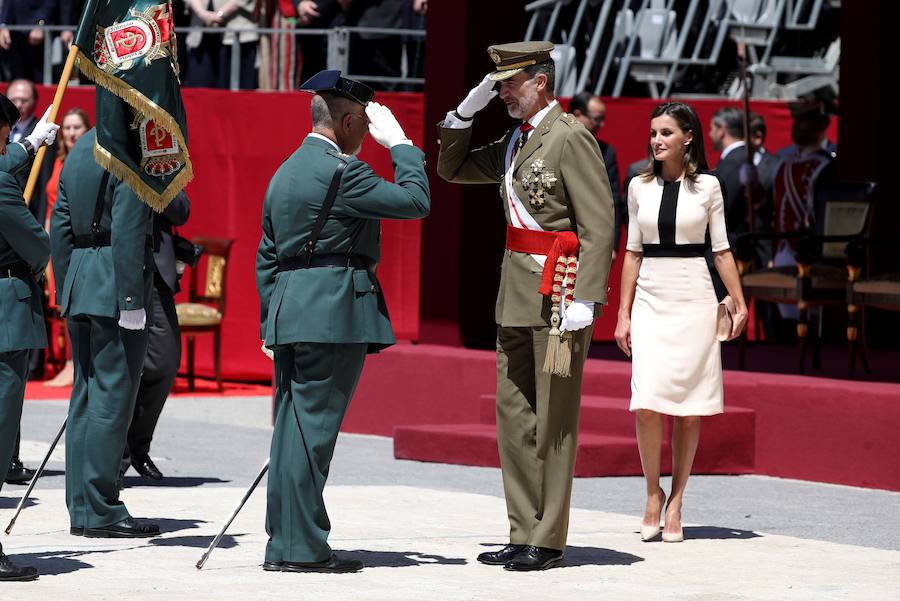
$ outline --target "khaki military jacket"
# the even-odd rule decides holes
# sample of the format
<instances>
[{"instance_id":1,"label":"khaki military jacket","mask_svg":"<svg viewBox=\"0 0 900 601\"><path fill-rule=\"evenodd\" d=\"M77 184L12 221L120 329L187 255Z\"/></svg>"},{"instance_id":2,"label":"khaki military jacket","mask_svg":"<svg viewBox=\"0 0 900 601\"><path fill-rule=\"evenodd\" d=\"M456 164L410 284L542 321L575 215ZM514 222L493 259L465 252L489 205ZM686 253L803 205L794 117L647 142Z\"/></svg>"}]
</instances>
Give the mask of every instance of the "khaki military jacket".
<instances>
[{"instance_id":1,"label":"khaki military jacket","mask_svg":"<svg viewBox=\"0 0 900 601\"><path fill-rule=\"evenodd\" d=\"M614 229L614 211L611 190L599 145L586 128L556 105L539 123L515 158L513 185L516 194L528 212L545 231L575 231L580 243L579 260L574 297L580 301L595 301L595 314L599 316L601 305L607 302L607 283L613 249ZM458 129L444 128L441 123L439 130L441 147L437 169L440 176L449 182L466 184L499 183L507 222L511 224L505 177L507 148L517 129L511 130L499 140L479 148L470 148L472 128ZM543 269L529 254L508 251L504 253L495 317L498 325L509 327L539 327L549 324L550 310L549 298L538 294ZM529 202L529 194L522 182L523 176L537 167L558 179L554 185L544 190L544 205L538 209Z\"/></svg>"}]
</instances>

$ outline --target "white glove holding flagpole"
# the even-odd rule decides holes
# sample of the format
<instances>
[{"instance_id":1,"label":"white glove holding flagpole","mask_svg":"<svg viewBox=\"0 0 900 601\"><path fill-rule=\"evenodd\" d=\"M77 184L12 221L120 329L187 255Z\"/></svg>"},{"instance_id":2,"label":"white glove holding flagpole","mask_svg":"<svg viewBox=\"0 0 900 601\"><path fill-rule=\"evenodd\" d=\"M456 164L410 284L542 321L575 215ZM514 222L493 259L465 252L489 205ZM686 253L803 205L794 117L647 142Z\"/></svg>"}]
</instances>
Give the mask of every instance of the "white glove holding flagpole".
<instances>
[{"instance_id":1,"label":"white glove holding flagpole","mask_svg":"<svg viewBox=\"0 0 900 601\"><path fill-rule=\"evenodd\" d=\"M51 145L55 140L59 125L48 122L49 116L53 107L51 105L47 110L43 116L38 122L31 133L26 138L32 145L35 150L39 148L42 144Z\"/></svg>"},{"instance_id":2,"label":"white glove holding flagpole","mask_svg":"<svg viewBox=\"0 0 900 601\"><path fill-rule=\"evenodd\" d=\"M574 299L571 304L565 307L560 327L560 332L581 330L594 322L594 301L581 301Z\"/></svg>"},{"instance_id":3,"label":"white glove holding flagpole","mask_svg":"<svg viewBox=\"0 0 900 601\"><path fill-rule=\"evenodd\" d=\"M469 120L474 117L475 113L485 108L494 97L499 93L493 89L497 82L490 79L488 74L480 83L468 93L467 97L459 104L456 110L457 115L465 120Z\"/></svg>"},{"instance_id":4,"label":"white glove holding flagpole","mask_svg":"<svg viewBox=\"0 0 900 601\"><path fill-rule=\"evenodd\" d=\"M373 138L381 145L389 149L399 144L407 144L412 145L412 143L405 134L401 126L390 110L386 107L376 102L369 102L366 106L365 111L369 121L369 131Z\"/></svg>"},{"instance_id":5,"label":"white glove holding flagpole","mask_svg":"<svg viewBox=\"0 0 900 601\"><path fill-rule=\"evenodd\" d=\"M274 352L270 349L265 346L265 342L261 346L261 350L270 360L274 360Z\"/></svg>"},{"instance_id":6,"label":"white glove holding flagpole","mask_svg":"<svg viewBox=\"0 0 900 601\"><path fill-rule=\"evenodd\" d=\"M124 310L120 311L120 316L118 324L122 328L130 330L141 330L145 328L146 324L146 313L144 309L139 309L135 310Z\"/></svg>"}]
</instances>

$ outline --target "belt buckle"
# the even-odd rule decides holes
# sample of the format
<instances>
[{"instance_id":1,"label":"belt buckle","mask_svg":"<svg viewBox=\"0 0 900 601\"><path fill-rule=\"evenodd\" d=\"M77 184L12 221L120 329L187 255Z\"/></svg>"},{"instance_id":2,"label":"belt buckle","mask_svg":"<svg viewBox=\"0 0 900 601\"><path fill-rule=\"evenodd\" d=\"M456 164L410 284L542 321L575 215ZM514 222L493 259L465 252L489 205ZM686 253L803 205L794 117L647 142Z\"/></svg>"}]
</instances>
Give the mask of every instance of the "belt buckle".
<instances>
[{"instance_id":1,"label":"belt buckle","mask_svg":"<svg viewBox=\"0 0 900 601\"><path fill-rule=\"evenodd\" d=\"M7 274L7 278L11 279L13 277L12 268L7 268L6 270Z\"/></svg>"}]
</instances>

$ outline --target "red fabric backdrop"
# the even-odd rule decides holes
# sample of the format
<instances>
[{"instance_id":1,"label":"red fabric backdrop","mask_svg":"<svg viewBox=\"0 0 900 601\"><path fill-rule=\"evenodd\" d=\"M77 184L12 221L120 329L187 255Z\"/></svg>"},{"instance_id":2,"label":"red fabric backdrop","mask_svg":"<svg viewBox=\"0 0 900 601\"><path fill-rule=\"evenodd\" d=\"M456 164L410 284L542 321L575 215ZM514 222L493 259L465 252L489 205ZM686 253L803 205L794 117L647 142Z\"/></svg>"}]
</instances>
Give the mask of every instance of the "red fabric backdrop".
<instances>
[{"instance_id":1,"label":"red fabric backdrop","mask_svg":"<svg viewBox=\"0 0 900 601\"><path fill-rule=\"evenodd\" d=\"M300 144L310 127L309 96L303 93L232 92L201 89L184 89L183 96L188 117L189 143L195 177L187 189L192 205L191 219L179 232L188 237L198 235L235 239L228 271L227 303L222 340L223 372L227 378L246 379L269 377L272 365L259 350L259 305L255 285L254 260L259 239L263 196L269 180L283 160ZM419 221L385 221L382 235L383 257L379 270L397 338L412 340L418 338L421 225ZM378 100L391 109L415 144L422 146L423 103L420 95L405 93L378 93ZM393 172L389 152L367 138L360 156L384 177L391 179ZM66 94L60 114L73 107L81 107L94 118L94 87L70 87ZM212 342L210 336L200 336L197 347L198 373L212 373ZM52 99L54 88L40 86L37 114L41 114Z\"/></svg>"},{"instance_id":2,"label":"red fabric backdrop","mask_svg":"<svg viewBox=\"0 0 900 601\"><path fill-rule=\"evenodd\" d=\"M229 270L228 300L223 337L223 371L227 378L261 378L269 376L271 366L259 351L258 320L258 301L255 290L254 261L260 230L261 205L266 184L282 160L300 143L309 127L309 96L299 93L232 92L186 88L184 98L188 116L191 155L194 163L195 178L188 188L192 204L192 217L181 234L235 238ZM379 269L398 339L417 340L419 330L419 307L421 228L419 222L387 221L383 233L383 260ZM599 136L615 146L622 177L629 164L645 156L649 114L658 101L650 99L607 99L607 121ZM431 124L423 124L424 98L420 93L378 93L378 100L392 109L413 141L421 147L425 130L431 132ZM772 151L790 144L790 112L782 102L752 102L751 109L765 116L769 132L767 145ZM610 276L610 303L595 330L595 339L611 340L617 311L621 253ZM371 163L385 178L392 175L389 153L370 140L365 141L361 158ZM67 92L62 110L77 106L93 114L94 98L93 87L73 87ZM713 111L729 102L713 100L692 100L706 132ZM200 339L198 343L198 372L211 374L211 341ZM38 114L42 113L53 95L53 88L41 87ZM456 256L451 248L442 257L426 258L425 265L437 265ZM717 156L705 139L710 166L716 166ZM832 141L837 139L836 119L828 133ZM459 302L456 293L446 294L446 302ZM492 310L487 301L484 310Z\"/></svg>"}]
</instances>

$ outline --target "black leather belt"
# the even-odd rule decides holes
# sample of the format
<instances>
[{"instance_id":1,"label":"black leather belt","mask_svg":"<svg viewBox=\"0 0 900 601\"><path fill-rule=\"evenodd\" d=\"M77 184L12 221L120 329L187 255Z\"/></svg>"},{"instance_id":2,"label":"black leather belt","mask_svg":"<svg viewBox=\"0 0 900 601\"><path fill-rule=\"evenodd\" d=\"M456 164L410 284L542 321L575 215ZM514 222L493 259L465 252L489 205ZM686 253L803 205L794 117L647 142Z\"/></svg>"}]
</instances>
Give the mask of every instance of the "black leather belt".
<instances>
[{"instance_id":1,"label":"black leather belt","mask_svg":"<svg viewBox=\"0 0 900 601\"><path fill-rule=\"evenodd\" d=\"M704 244L678 244L674 245L668 244L643 244L643 257L673 257L677 258L704 257L707 246Z\"/></svg>"},{"instance_id":2,"label":"black leather belt","mask_svg":"<svg viewBox=\"0 0 900 601\"><path fill-rule=\"evenodd\" d=\"M11 278L15 277L20 279L27 280L31 280L31 270L28 264L24 262L17 262L9 264L0 265L0 279Z\"/></svg>"},{"instance_id":3,"label":"black leather belt","mask_svg":"<svg viewBox=\"0 0 900 601\"><path fill-rule=\"evenodd\" d=\"M111 246L111 232L108 231L74 236L74 248L94 248L107 247ZM153 247L153 238L149 234L146 238L146 245L151 248Z\"/></svg>"},{"instance_id":4,"label":"black leather belt","mask_svg":"<svg viewBox=\"0 0 900 601\"><path fill-rule=\"evenodd\" d=\"M361 255L353 254L317 254L312 256L308 261L306 257L291 257L279 260L279 264L278 268L279 272L310 268L331 267L347 267L355 269L368 269L371 262L369 259Z\"/></svg>"}]
</instances>

